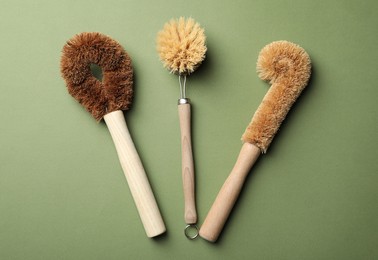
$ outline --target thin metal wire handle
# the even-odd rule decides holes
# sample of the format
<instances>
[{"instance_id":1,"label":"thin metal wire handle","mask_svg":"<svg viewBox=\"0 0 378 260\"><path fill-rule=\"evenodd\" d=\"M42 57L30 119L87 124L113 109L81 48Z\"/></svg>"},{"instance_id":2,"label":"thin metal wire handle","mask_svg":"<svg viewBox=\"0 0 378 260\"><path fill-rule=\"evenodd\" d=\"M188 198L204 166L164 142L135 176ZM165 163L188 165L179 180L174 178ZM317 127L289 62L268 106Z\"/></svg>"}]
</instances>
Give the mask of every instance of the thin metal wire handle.
<instances>
[{"instance_id":1,"label":"thin metal wire handle","mask_svg":"<svg viewBox=\"0 0 378 260\"><path fill-rule=\"evenodd\" d=\"M180 99L185 99L186 97L186 75L183 76L183 78L183 80L181 75L180 74L179 76L180 92Z\"/></svg>"}]
</instances>

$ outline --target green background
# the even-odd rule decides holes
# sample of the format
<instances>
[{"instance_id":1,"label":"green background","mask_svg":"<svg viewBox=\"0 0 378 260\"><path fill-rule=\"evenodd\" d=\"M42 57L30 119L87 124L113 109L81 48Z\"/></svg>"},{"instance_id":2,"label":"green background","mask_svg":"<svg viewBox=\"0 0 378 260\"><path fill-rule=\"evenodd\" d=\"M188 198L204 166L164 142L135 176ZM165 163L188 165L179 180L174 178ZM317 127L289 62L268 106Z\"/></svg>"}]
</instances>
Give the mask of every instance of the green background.
<instances>
[{"instance_id":1,"label":"green background","mask_svg":"<svg viewBox=\"0 0 378 260\"><path fill-rule=\"evenodd\" d=\"M53 0L1 0L0 19L0 259L344 259L378 259L378 169L377 148L378 142L377 79L378 57L378 2L344 0L322 1L304 0L207 1L201 0L185 1L109 0L105 1ZM196 172L199 225L202 223L217 193L232 168L241 147L240 137L270 85L257 78L255 66L259 51L267 44L276 40L288 40L300 45L310 54L313 64L313 73L310 83L289 114L266 155L261 156L248 178L240 197L218 242L213 244L201 239L190 241L184 237L183 202L181 174L180 141L177 108L179 93L177 77L164 69L156 53L155 40L157 33L171 17L192 16L205 29L208 49L206 62L187 80L188 94L192 101L192 130ZM97 31L108 35L120 42L132 58L135 74L135 96L132 107L125 115L132 136L152 185L168 230L167 234L155 239L147 239L132 200L109 133L104 123L98 123L68 94L59 70L61 50L67 39L82 31Z\"/></svg>"}]
</instances>

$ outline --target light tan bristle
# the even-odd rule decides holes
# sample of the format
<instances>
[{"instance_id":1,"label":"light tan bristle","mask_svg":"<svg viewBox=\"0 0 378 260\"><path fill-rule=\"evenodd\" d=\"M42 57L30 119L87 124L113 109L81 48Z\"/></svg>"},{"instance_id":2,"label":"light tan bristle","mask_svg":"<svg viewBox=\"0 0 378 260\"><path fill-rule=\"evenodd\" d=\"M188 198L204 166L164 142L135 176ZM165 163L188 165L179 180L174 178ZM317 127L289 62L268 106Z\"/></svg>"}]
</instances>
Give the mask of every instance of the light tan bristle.
<instances>
[{"instance_id":1,"label":"light tan bristle","mask_svg":"<svg viewBox=\"0 0 378 260\"><path fill-rule=\"evenodd\" d=\"M261 79L269 81L272 85L254 115L250 123L242 136L242 140L253 144L260 148L263 153L266 152L273 138L294 102L307 84L311 73L311 62L309 57L303 48L293 43L285 41L278 41L267 45L260 52L257 63L257 71Z\"/></svg>"},{"instance_id":2,"label":"light tan bristle","mask_svg":"<svg viewBox=\"0 0 378 260\"><path fill-rule=\"evenodd\" d=\"M203 28L191 18L186 19L182 17L178 19L173 19L169 22L165 24L163 30L158 33L157 40L157 50L164 67L171 71L173 73L177 73L181 75L188 75L195 71L204 59L207 48L205 44L206 39Z\"/></svg>"}]
</instances>

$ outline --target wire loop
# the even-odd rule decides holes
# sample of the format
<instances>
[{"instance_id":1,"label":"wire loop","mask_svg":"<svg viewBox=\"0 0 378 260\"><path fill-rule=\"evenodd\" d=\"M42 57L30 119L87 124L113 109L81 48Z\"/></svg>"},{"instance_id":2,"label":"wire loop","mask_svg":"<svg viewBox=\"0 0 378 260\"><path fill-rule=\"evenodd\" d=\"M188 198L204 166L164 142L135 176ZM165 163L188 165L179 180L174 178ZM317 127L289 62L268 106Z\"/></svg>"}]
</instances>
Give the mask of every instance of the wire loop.
<instances>
[{"instance_id":1,"label":"wire loop","mask_svg":"<svg viewBox=\"0 0 378 260\"><path fill-rule=\"evenodd\" d=\"M186 225L184 232L186 237L191 240L193 240L198 237L199 233L199 229L198 229L197 225L193 224L190 224Z\"/></svg>"},{"instance_id":2,"label":"wire loop","mask_svg":"<svg viewBox=\"0 0 378 260\"><path fill-rule=\"evenodd\" d=\"M186 97L186 75L183 76L183 78L183 80L181 75L179 75L179 76L180 92L180 97L181 99L185 99Z\"/></svg>"}]
</instances>

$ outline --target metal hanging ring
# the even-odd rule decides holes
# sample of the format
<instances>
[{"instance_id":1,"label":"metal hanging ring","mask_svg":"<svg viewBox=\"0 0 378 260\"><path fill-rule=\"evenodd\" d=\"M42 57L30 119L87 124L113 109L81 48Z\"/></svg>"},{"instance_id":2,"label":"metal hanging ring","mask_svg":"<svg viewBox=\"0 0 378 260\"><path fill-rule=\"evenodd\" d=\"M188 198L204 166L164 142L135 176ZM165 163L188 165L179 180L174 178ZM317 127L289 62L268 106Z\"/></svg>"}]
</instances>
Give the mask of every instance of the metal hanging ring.
<instances>
[{"instance_id":1,"label":"metal hanging ring","mask_svg":"<svg viewBox=\"0 0 378 260\"><path fill-rule=\"evenodd\" d=\"M186 225L184 232L186 237L191 240L193 240L198 237L199 233L199 229L198 229L197 225L193 224L190 224ZM194 230L194 234L190 234L193 232Z\"/></svg>"}]
</instances>

